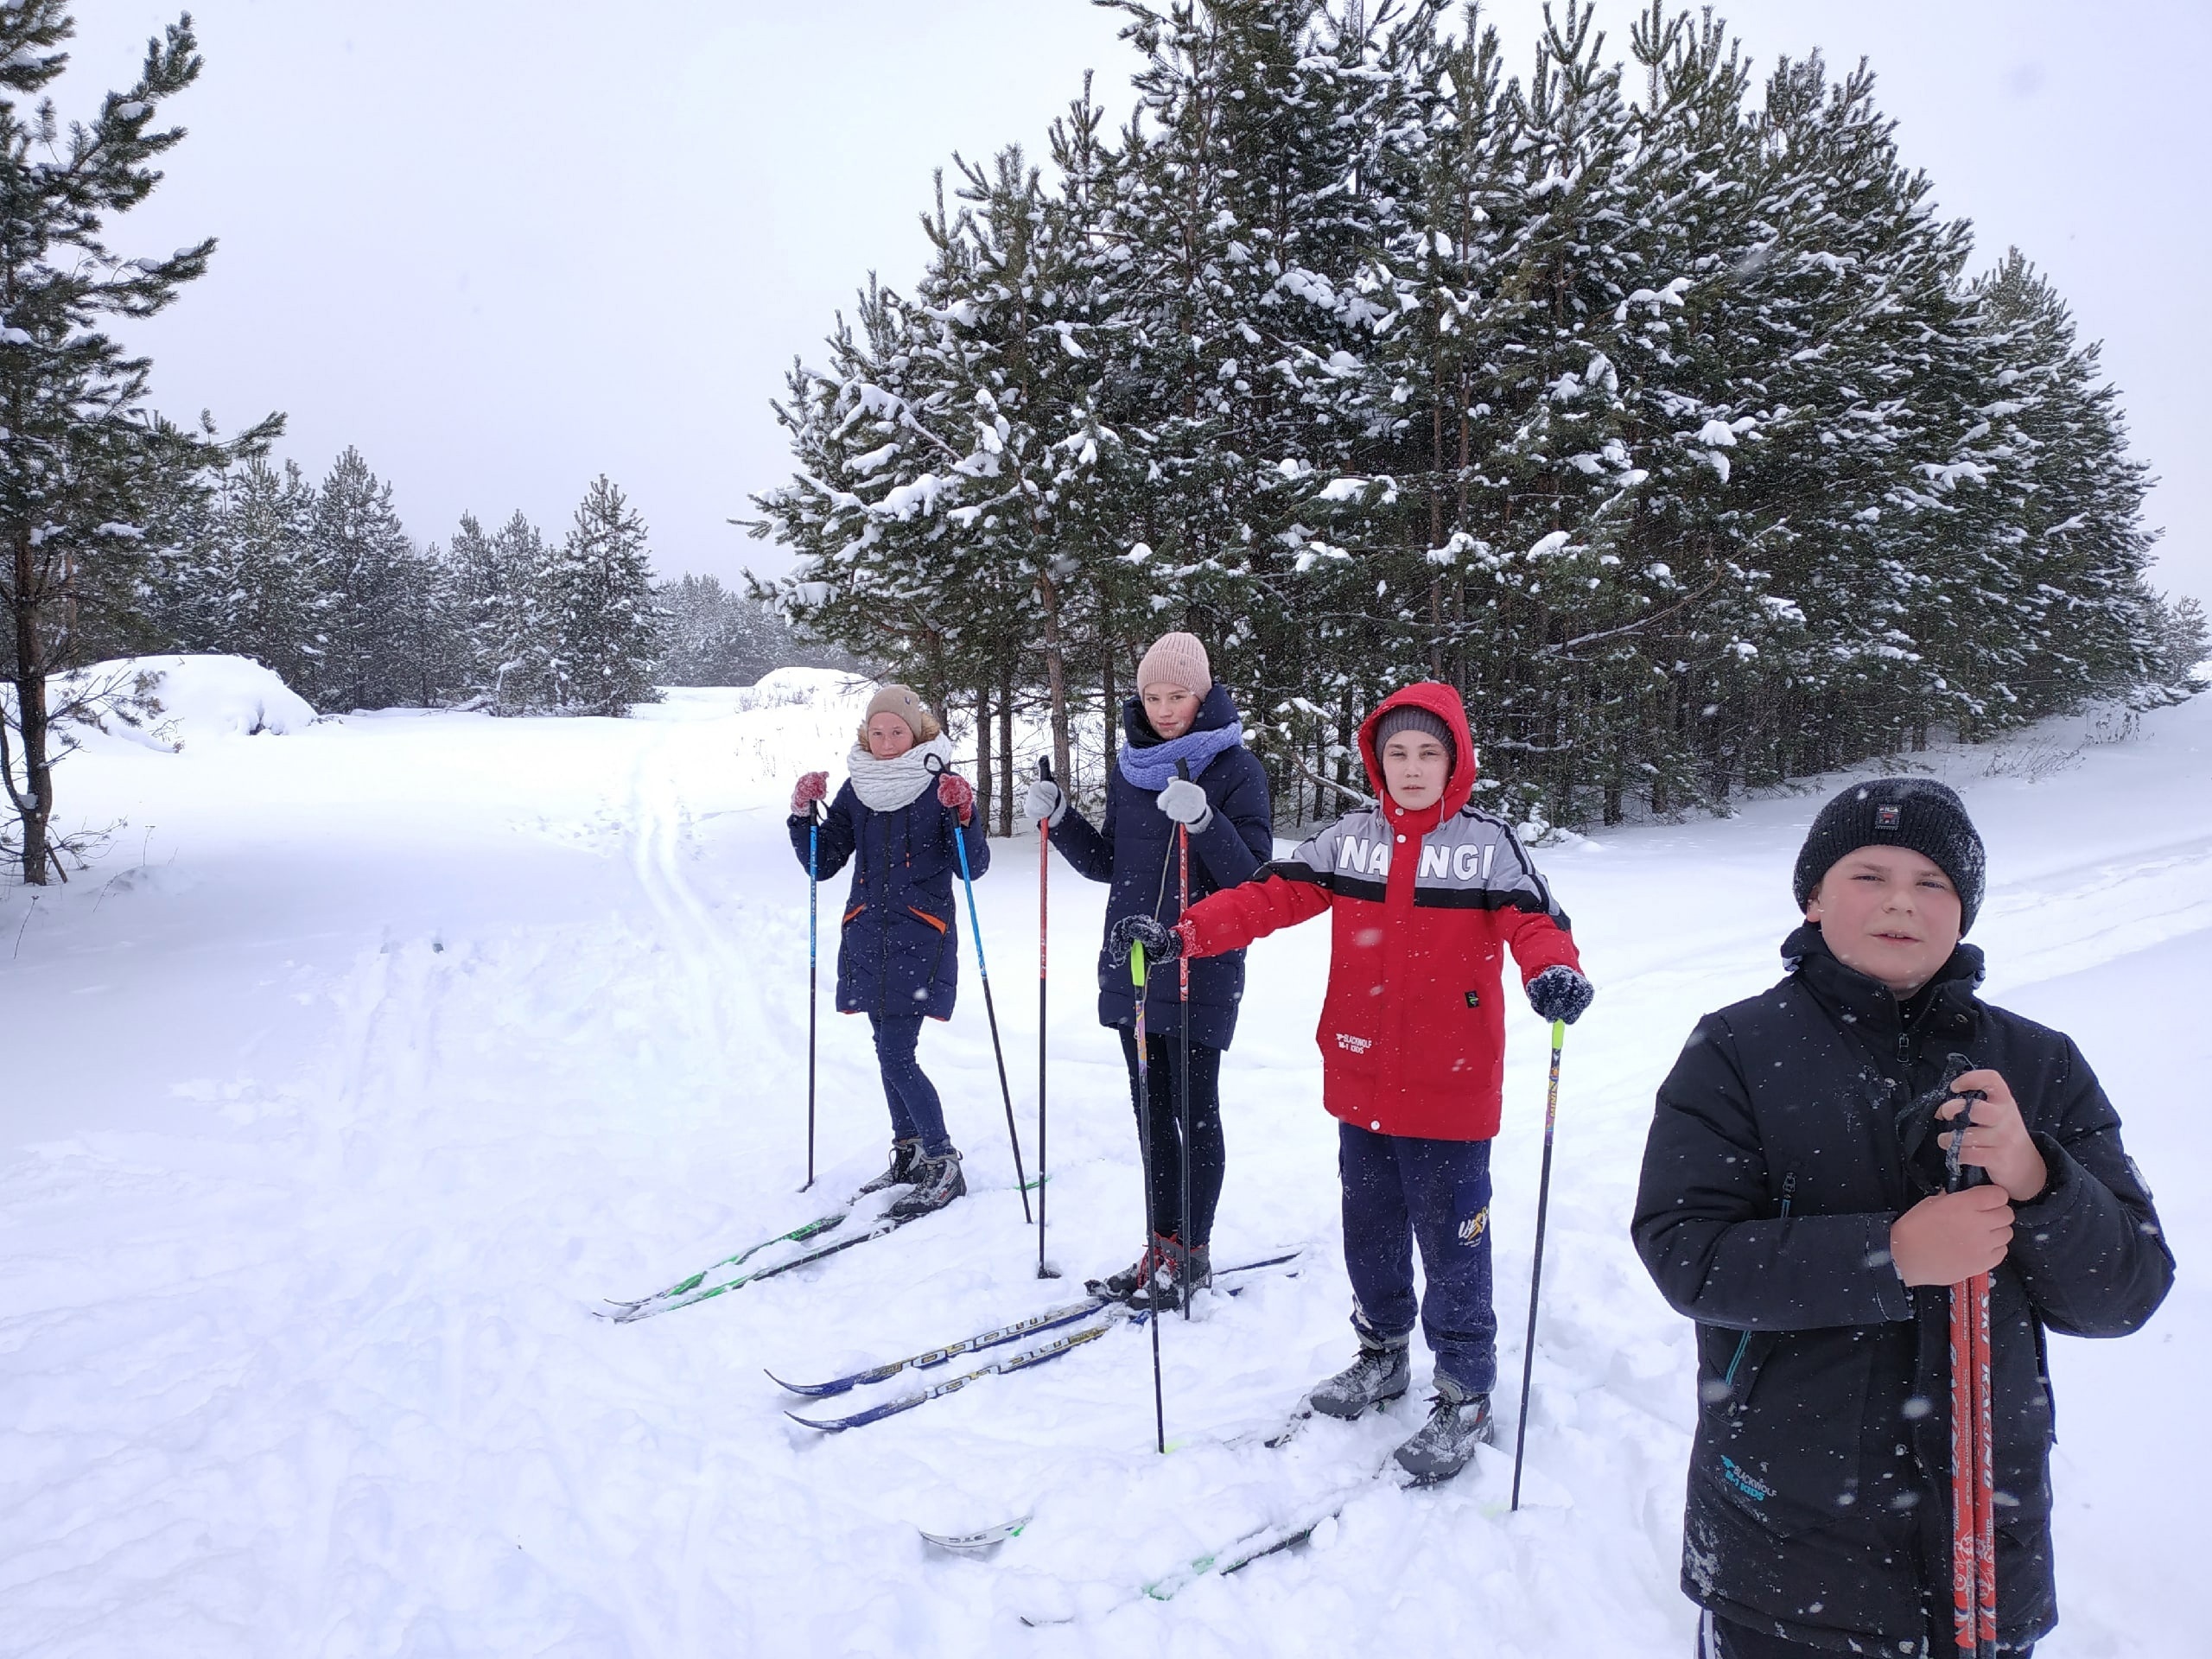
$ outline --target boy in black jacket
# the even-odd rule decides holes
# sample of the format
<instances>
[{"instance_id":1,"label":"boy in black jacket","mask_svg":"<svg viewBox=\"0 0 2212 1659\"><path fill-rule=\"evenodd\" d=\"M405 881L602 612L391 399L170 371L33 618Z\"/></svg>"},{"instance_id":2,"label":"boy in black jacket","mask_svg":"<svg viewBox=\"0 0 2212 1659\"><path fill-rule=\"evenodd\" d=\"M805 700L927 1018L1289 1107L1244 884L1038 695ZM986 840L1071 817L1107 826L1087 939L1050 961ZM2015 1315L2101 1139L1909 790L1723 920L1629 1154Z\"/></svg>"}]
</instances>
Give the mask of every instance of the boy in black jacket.
<instances>
[{"instance_id":1,"label":"boy in black jacket","mask_svg":"<svg viewBox=\"0 0 2212 1659\"><path fill-rule=\"evenodd\" d=\"M2139 1328L2167 1294L2173 1268L2147 1191L2121 1145L2118 1116L2069 1039L1978 1000L1981 953L1960 943L1983 896L1983 847L1957 796L1929 780L1895 779L1851 786L1822 808L1796 863L1795 892L1807 920L1783 944L1789 975L1770 990L1701 1020L1658 1096L1632 1228L1637 1250L1669 1303L1698 1323L1700 1414L1689 1476L1682 1586L1706 1610L1699 1651L1715 1659L1757 1659L1816 1651L1916 1656L1951 1653L1948 1287L1990 1270L1999 1651L2023 1656L2056 1624L2048 1452L2053 1421L2044 1332L2118 1336ZM1943 1160L1967 1091L1980 1091L1959 1154L1988 1184L1947 1193ZM1972 1068L1944 1083L1954 1054Z\"/></svg>"}]
</instances>

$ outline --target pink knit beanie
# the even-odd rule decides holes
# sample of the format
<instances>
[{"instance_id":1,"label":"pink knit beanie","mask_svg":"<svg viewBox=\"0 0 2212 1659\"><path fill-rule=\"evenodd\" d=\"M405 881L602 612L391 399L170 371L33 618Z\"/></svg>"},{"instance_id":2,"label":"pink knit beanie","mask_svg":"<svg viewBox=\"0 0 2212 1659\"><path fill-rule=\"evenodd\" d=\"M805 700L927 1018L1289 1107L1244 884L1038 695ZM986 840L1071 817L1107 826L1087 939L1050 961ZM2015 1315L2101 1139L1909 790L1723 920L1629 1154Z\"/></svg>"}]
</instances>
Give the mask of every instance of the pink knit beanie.
<instances>
[{"instance_id":1,"label":"pink knit beanie","mask_svg":"<svg viewBox=\"0 0 2212 1659\"><path fill-rule=\"evenodd\" d=\"M1148 686L1163 683L1184 690L1203 700L1212 687L1208 655L1201 642L1189 632L1175 632L1162 635L1146 652L1140 664L1135 682L1140 696Z\"/></svg>"},{"instance_id":2,"label":"pink knit beanie","mask_svg":"<svg viewBox=\"0 0 2212 1659\"><path fill-rule=\"evenodd\" d=\"M917 742L930 741L940 734L942 728L913 690L899 683L887 683L876 692L868 705L861 728L865 743L866 723L880 713L891 713L905 722Z\"/></svg>"}]
</instances>

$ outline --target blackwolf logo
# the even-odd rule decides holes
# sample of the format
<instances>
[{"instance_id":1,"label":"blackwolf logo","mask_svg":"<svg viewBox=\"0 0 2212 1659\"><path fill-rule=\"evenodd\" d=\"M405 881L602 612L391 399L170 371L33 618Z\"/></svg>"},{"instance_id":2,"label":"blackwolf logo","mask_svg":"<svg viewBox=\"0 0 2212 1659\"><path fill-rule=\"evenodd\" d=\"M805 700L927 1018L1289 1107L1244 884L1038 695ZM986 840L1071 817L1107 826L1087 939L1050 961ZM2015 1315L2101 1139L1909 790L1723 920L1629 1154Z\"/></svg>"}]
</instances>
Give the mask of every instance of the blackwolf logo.
<instances>
[{"instance_id":1,"label":"blackwolf logo","mask_svg":"<svg viewBox=\"0 0 2212 1659\"><path fill-rule=\"evenodd\" d=\"M1877 807L1877 829L1885 831L1893 831L1900 828L1901 807L1894 804L1885 804Z\"/></svg>"},{"instance_id":2,"label":"blackwolf logo","mask_svg":"<svg viewBox=\"0 0 2212 1659\"><path fill-rule=\"evenodd\" d=\"M1337 1042L1340 1047L1354 1053L1364 1053L1373 1046L1373 1039L1339 1032L1335 1034Z\"/></svg>"},{"instance_id":3,"label":"blackwolf logo","mask_svg":"<svg viewBox=\"0 0 2212 1659\"><path fill-rule=\"evenodd\" d=\"M1473 1244L1482 1236L1487 1227L1488 1210L1486 1205L1483 1210L1460 1224L1457 1234L1462 1244Z\"/></svg>"}]
</instances>

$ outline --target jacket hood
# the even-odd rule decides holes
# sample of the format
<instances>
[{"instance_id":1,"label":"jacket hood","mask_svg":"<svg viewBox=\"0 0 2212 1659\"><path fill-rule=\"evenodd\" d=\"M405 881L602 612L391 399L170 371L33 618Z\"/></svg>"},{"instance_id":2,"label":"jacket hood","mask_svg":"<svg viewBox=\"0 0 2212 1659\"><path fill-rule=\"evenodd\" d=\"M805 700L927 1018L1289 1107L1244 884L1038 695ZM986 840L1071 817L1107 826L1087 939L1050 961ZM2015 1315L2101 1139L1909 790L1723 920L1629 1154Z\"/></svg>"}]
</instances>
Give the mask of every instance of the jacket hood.
<instances>
[{"instance_id":1,"label":"jacket hood","mask_svg":"<svg viewBox=\"0 0 2212 1659\"><path fill-rule=\"evenodd\" d=\"M1201 732L1224 728L1240 724L1240 715L1228 688L1217 681L1202 700L1190 732ZM1140 749L1154 747L1164 741L1154 731L1145 713L1141 694L1125 699L1122 713L1124 738L1130 747Z\"/></svg>"},{"instance_id":2,"label":"jacket hood","mask_svg":"<svg viewBox=\"0 0 2212 1659\"><path fill-rule=\"evenodd\" d=\"M1374 734L1380 721L1391 709L1409 706L1420 708L1442 720L1453 735L1454 763L1438 806L1440 821L1454 816L1469 804L1479 771L1463 701L1456 688L1439 682L1419 682L1394 692L1375 709L1359 728L1358 746L1371 785L1378 798L1388 795Z\"/></svg>"}]
</instances>

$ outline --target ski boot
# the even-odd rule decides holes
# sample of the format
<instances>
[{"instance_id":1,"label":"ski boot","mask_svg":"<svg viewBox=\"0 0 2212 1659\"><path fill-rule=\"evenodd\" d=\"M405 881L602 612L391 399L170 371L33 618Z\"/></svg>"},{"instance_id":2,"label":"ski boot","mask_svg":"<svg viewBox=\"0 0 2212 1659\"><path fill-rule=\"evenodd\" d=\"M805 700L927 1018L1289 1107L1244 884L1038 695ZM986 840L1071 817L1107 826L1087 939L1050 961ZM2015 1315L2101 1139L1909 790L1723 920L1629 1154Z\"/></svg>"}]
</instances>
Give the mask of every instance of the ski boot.
<instances>
[{"instance_id":1,"label":"ski boot","mask_svg":"<svg viewBox=\"0 0 2212 1659\"><path fill-rule=\"evenodd\" d=\"M1473 1393L1440 1371L1433 1379L1436 1389L1428 1421L1395 1451L1395 1461L1421 1485L1432 1484L1454 1477L1472 1458L1478 1445L1494 1442L1495 1430L1488 1393Z\"/></svg>"},{"instance_id":2,"label":"ski boot","mask_svg":"<svg viewBox=\"0 0 2212 1659\"><path fill-rule=\"evenodd\" d=\"M1086 1281L1086 1288L1092 1295L1106 1297L1137 1307L1150 1307L1156 1295L1166 1306L1168 1292L1183 1278L1195 1276L1201 1286L1211 1283L1210 1255L1205 1250L1186 1253L1179 1242L1168 1236L1154 1234L1147 1249L1130 1267L1106 1277Z\"/></svg>"},{"instance_id":3,"label":"ski boot","mask_svg":"<svg viewBox=\"0 0 2212 1659\"><path fill-rule=\"evenodd\" d=\"M1352 1364L1319 1384L1307 1398L1311 1410L1347 1421L1357 1418L1372 1407L1396 1400L1404 1395L1410 1384L1409 1333L1382 1338L1360 1327L1361 1352Z\"/></svg>"},{"instance_id":4,"label":"ski boot","mask_svg":"<svg viewBox=\"0 0 2212 1659\"><path fill-rule=\"evenodd\" d=\"M895 1185L909 1184L916 1179L915 1168L919 1158L919 1140L912 1138L893 1141L889 1166L885 1172L860 1186L854 1194L856 1198Z\"/></svg>"},{"instance_id":5,"label":"ski boot","mask_svg":"<svg viewBox=\"0 0 2212 1659\"><path fill-rule=\"evenodd\" d=\"M911 1176L914 1189L894 1203L888 1212L894 1219L909 1220L945 1207L967 1192L960 1154L950 1149L940 1159L917 1154Z\"/></svg>"},{"instance_id":6,"label":"ski boot","mask_svg":"<svg viewBox=\"0 0 2212 1659\"><path fill-rule=\"evenodd\" d=\"M1182 1311L1198 1291L1211 1287L1211 1251L1205 1247L1186 1248L1173 1236L1164 1236L1156 1241L1157 1261L1147 1281L1135 1287L1125 1300L1133 1308Z\"/></svg>"}]
</instances>

